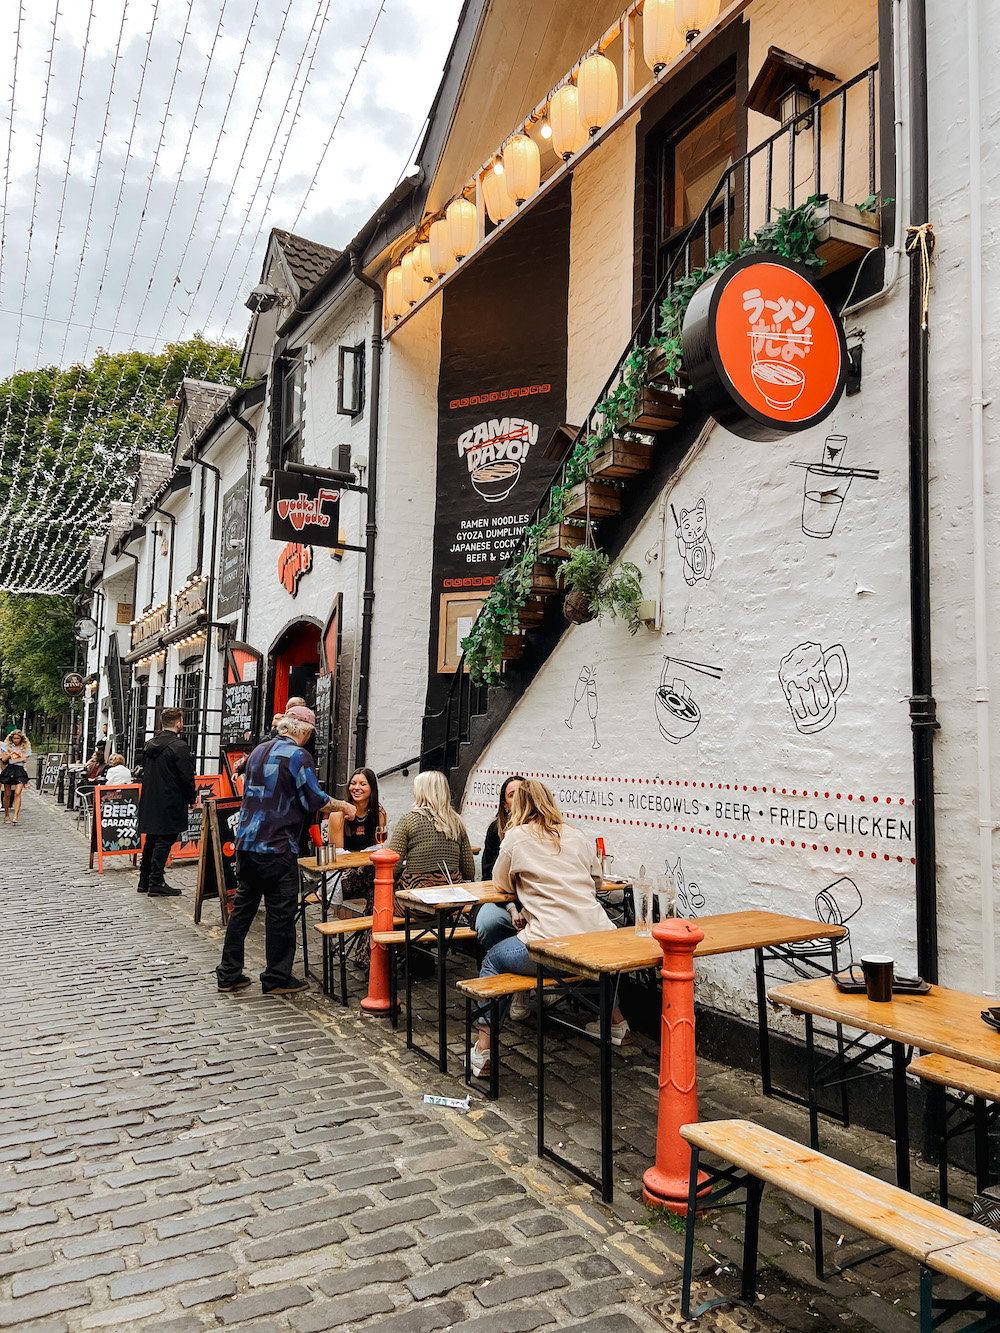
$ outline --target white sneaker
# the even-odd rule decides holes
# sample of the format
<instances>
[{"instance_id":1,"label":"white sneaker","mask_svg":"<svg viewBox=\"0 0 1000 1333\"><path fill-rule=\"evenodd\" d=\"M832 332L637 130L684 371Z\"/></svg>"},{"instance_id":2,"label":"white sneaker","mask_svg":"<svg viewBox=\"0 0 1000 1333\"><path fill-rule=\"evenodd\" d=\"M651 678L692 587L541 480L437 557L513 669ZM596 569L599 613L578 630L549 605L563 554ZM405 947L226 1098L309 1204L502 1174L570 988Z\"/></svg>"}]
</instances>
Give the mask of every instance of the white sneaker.
<instances>
[{"instance_id":1,"label":"white sneaker","mask_svg":"<svg viewBox=\"0 0 1000 1333\"><path fill-rule=\"evenodd\" d=\"M490 1055L489 1049L482 1051L478 1050L475 1041L470 1046L470 1063L473 1076L481 1078L489 1077L491 1072Z\"/></svg>"},{"instance_id":2,"label":"white sneaker","mask_svg":"<svg viewBox=\"0 0 1000 1333\"><path fill-rule=\"evenodd\" d=\"M620 1023L611 1023L611 1038L613 1046L621 1046L625 1044L630 1044L630 1031L627 1021L623 1019ZM600 1038L600 1021L595 1021L585 1026L585 1031L593 1037Z\"/></svg>"},{"instance_id":3,"label":"white sneaker","mask_svg":"<svg viewBox=\"0 0 1000 1333\"><path fill-rule=\"evenodd\" d=\"M511 1002L508 1016L513 1021L524 1021L529 1017L532 1007L532 991L521 991L514 995Z\"/></svg>"}]
</instances>

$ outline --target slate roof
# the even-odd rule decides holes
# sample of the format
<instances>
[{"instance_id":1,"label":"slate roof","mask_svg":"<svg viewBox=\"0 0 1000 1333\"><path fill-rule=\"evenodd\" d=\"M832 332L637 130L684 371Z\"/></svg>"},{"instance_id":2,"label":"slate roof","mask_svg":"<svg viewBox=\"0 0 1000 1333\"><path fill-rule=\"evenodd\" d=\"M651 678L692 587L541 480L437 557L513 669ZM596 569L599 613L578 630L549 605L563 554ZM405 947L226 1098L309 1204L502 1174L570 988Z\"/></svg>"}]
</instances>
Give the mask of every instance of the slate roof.
<instances>
[{"instance_id":1,"label":"slate roof","mask_svg":"<svg viewBox=\"0 0 1000 1333\"><path fill-rule=\"evenodd\" d=\"M342 252L283 230L272 229L272 235L282 251L286 262L303 294L313 287Z\"/></svg>"}]
</instances>

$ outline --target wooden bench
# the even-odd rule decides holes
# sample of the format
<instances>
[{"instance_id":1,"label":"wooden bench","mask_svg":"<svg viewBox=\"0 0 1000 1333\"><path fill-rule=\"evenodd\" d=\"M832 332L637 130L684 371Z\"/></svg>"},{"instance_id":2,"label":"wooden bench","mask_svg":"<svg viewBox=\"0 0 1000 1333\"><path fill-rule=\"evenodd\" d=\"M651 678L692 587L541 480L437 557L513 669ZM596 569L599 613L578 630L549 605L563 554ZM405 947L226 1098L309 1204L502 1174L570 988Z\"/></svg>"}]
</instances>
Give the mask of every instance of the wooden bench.
<instances>
[{"instance_id":1,"label":"wooden bench","mask_svg":"<svg viewBox=\"0 0 1000 1333\"><path fill-rule=\"evenodd\" d=\"M977 1189L981 1192L994 1182L990 1149L990 1121L997 1116L996 1104L1000 1102L1000 1075L968 1064L961 1060L936 1054L919 1057L910 1063L908 1070L926 1082L953 1090L959 1094L956 1104L946 1116L939 1147L939 1193L941 1204L948 1206L948 1163L947 1146L950 1139L973 1130ZM948 1120L967 1106L972 1098L972 1116L949 1126Z\"/></svg>"},{"instance_id":2,"label":"wooden bench","mask_svg":"<svg viewBox=\"0 0 1000 1333\"><path fill-rule=\"evenodd\" d=\"M714 1177L725 1182L716 1197L730 1199L734 1187L747 1188L741 1296L750 1303L756 1300L758 1230L761 1195L765 1183L805 1201L817 1211L817 1240L821 1241L821 1214L826 1211L887 1246L909 1256L920 1264L921 1333L928 1333L946 1318L970 1308L968 1301L933 1301L932 1280L934 1271L953 1278L986 1297L986 1319L1000 1316L1000 1234L924 1199L748 1121L730 1120L684 1125L679 1131L692 1147L683 1275L681 1312L684 1319L691 1319L690 1300L697 1209L713 1207L712 1174L700 1172L700 1153L708 1152L746 1174L742 1180L730 1170ZM694 1318L727 1300L718 1298L705 1303L693 1312ZM815 1246L817 1277L824 1279L821 1242Z\"/></svg>"},{"instance_id":3,"label":"wooden bench","mask_svg":"<svg viewBox=\"0 0 1000 1333\"><path fill-rule=\"evenodd\" d=\"M324 990L327 995L332 995L332 961L330 956L333 940L337 943L340 978L340 1003L347 1006L347 976L346 967L348 954L362 932L372 928L373 916L356 916L315 923L314 928L323 938L323 980ZM402 919L396 918L393 925L402 924Z\"/></svg>"},{"instance_id":4,"label":"wooden bench","mask_svg":"<svg viewBox=\"0 0 1000 1333\"><path fill-rule=\"evenodd\" d=\"M373 942L387 947L390 952L389 974L390 984L390 1019L393 1030L397 1029L399 1005L395 956L397 947L406 945L407 937L405 929L394 929L393 931L373 932L372 937ZM427 918L426 924L411 923L410 934L410 944L426 948L437 945L437 918ZM474 927L453 926L447 932L448 942L479 939Z\"/></svg>"}]
</instances>

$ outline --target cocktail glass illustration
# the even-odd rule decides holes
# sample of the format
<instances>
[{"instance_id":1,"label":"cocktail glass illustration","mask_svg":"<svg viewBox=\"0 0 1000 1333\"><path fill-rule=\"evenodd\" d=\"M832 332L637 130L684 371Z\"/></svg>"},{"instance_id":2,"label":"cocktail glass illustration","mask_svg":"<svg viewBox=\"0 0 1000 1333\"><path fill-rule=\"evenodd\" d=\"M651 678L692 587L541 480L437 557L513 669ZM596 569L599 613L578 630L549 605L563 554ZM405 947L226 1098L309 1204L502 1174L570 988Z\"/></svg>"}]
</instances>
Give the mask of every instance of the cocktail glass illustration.
<instances>
[{"instance_id":1,"label":"cocktail glass illustration","mask_svg":"<svg viewBox=\"0 0 1000 1333\"><path fill-rule=\"evenodd\" d=\"M822 462L816 463L797 462L792 465L805 469L801 526L804 534L815 538L824 539L832 537L853 479L878 480L879 474L877 469L843 467L843 459L848 437L841 435L831 435L825 439Z\"/></svg>"}]
</instances>

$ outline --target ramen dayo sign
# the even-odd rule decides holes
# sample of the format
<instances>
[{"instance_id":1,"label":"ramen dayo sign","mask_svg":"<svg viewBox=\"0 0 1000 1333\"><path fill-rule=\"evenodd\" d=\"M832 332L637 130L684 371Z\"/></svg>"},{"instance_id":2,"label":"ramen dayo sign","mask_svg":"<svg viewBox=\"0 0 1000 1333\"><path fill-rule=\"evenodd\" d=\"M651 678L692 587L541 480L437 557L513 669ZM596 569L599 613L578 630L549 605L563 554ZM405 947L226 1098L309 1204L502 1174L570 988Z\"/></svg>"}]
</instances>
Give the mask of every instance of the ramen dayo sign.
<instances>
[{"instance_id":1,"label":"ramen dayo sign","mask_svg":"<svg viewBox=\"0 0 1000 1333\"><path fill-rule=\"evenodd\" d=\"M735 434L754 440L770 440L812 427L828 417L841 398L846 382L847 352L841 319L826 303L802 266L775 256L749 256L727 267L697 290L686 312L683 330L683 364L701 403L715 420Z\"/></svg>"}]
</instances>

